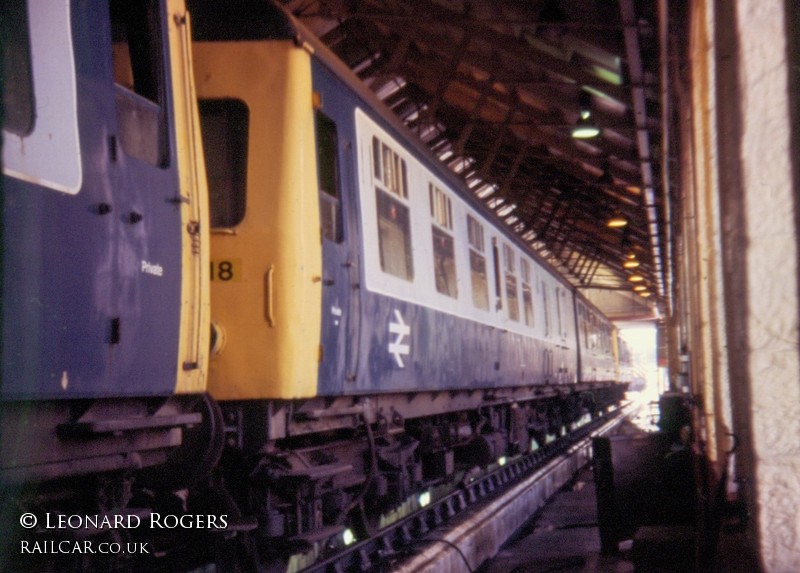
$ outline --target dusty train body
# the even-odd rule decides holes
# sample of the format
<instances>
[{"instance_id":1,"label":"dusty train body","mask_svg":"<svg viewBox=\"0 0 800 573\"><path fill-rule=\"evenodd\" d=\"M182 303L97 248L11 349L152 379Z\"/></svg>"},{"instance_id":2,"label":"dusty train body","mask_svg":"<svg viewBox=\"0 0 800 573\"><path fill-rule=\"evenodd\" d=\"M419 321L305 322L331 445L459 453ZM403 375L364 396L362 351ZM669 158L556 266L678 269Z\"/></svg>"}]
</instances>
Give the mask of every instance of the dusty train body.
<instances>
[{"instance_id":1,"label":"dusty train body","mask_svg":"<svg viewBox=\"0 0 800 573\"><path fill-rule=\"evenodd\" d=\"M3 3L1 48L3 53L2 211L0 383L0 509L4 523L0 556L0 570L24 570L17 539L26 533L33 542L44 537L18 527L21 512L70 511L89 515L128 506L134 476L149 468L164 468L170 455L213 409L205 394L209 343L208 255L206 182L200 145L195 143L199 128L190 63L190 35L182 2L73 2L16 0ZM173 487L186 468L177 462L162 477L161 487ZM198 440L197 460L220 454L210 440ZM46 570L41 562L29 563L30 570ZM111 570L107 563L94 568Z\"/></svg>"},{"instance_id":2,"label":"dusty train body","mask_svg":"<svg viewBox=\"0 0 800 573\"><path fill-rule=\"evenodd\" d=\"M254 471L262 475L260 526L271 535L313 540L320 530L341 524L356 505L373 517L448 479L465 467L486 466L507 455L527 452L620 400L624 388L615 383L611 324L491 215L331 54L278 9L189 3L194 25L194 61L210 184L212 221L212 318L217 346L210 361L209 391L220 403L229 429L226 441L259 461ZM252 441L247 428L260 428L263 438Z\"/></svg>"},{"instance_id":3,"label":"dusty train body","mask_svg":"<svg viewBox=\"0 0 800 573\"><path fill-rule=\"evenodd\" d=\"M182 11L179 3L157 2L129 7L122 3L11 2L4 5L4 82L2 258L2 410L2 482L19 483L163 463L164 452L180 442L180 429L198 418L189 414L205 389L208 340L207 240L201 242L199 229L207 225L207 194L202 163L190 161L197 118L188 59L189 31L184 24L165 15ZM130 432L125 439L115 439L113 429Z\"/></svg>"},{"instance_id":4,"label":"dusty train body","mask_svg":"<svg viewBox=\"0 0 800 573\"><path fill-rule=\"evenodd\" d=\"M281 12L242 16L248 25L221 14L208 15L200 1L193 6L195 34L194 57L212 195L212 295L215 338L223 342L211 361L209 389L218 400L327 397L431 391L565 385L614 380L611 324L465 191L462 183L421 147L325 48L300 32Z\"/></svg>"},{"instance_id":5,"label":"dusty train body","mask_svg":"<svg viewBox=\"0 0 800 573\"><path fill-rule=\"evenodd\" d=\"M263 2L189 2L194 42L182 3L165 0L130 8L127 3L30 3L19 24L30 50L10 60L30 69L29 90L5 96L3 205L2 480L6 492L35 483L43 489L15 495L15 507L43 511L69 496L83 512L159 508L157 490L187 488L182 507L227 513L247 545L267 542L256 552L266 564L282 544L313 543L355 524L364 533L390 512L462 473L535 448L618 403L625 388L615 381L613 333L609 321L530 251L372 97L334 57L278 8ZM64 101L52 128L39 104L54 92ZM57 134L58 162L40 134ZM40 69L46 53L62 65Z\"/></svg>"}]
</instances>

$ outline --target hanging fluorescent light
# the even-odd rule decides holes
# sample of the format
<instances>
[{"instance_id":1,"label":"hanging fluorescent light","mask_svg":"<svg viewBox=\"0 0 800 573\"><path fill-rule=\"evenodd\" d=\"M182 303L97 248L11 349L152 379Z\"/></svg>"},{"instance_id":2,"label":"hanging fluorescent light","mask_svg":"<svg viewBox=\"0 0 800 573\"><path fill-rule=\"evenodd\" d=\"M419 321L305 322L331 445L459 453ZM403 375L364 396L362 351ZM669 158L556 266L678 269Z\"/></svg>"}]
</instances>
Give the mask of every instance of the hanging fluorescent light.
<instances>
[{"instance_id":1,"label":"hanging fluorescent light","mask_svg":"<svg viewBox=\"0 0 800 573\"><path fill-rule=\"evenodd\" d=\"M641 265L640 264L637 260L633 259L634 260L627 260L623 262L623 267L627 269L632 269L636 268Z\"/></svg>"},{"instance_id":2,"label":"hanging fluorescent light","mask_svg":"<svg viewBox=\"0 0 800 573\"><path fill-rule=\"evenodd\" d=\"M419 507L425 507L431 503L431 493L428 491L424 492L418 496L418 499Z\"/></svg>"},{"instance_id":3,"label":"hanging fluorescent light","mask_svg":"<svg viewBox=\"0 0 800 573\"><path fill-rule=\"evenodd\" d=\"M344 530L342 534L342 539L345 546L351 545L356 541L356 537L353 531L349 528Z\"/></svg>"},{"instance_id":4,"label":"hanging fluorescent light","mask_svg":"<svg viewBox=\"0 0 800 573\"><path fill-rule=\"evenodd\" d=\"M647 290L647 286L643 285L637 285L633 287L633 290L636 292L640 292L645 291Z\"/></svg>"},{"instance_id":5,"label":"hanging fluorescent light","mask_svg":"<svg viewBox=\"0 0 800 573\"><path fill-rule=\"evenodd\" d=\"M588 115L585 118L582 111L581 117L571 131L572 137L576 139L588 139L596 137L600 134L600 129L590 121Z\"/></svg>"},{"instance_id":6,"label":"hanging fluorescent light","mask_svg":"<svg viewBox=\"0 0 800 573\"><path fill-rule=\"evenodd\" d=\"M620 228L625 227L628 223L627 219L626 219L620 215L615 215L607 221L607 226L611 228Z\"/></svg>"},{"instance_id":7,"label":"hanging fluorescent light","mask_svg":"<svg viewBox=\"0 0 800 573\"><path fill-rule=\"evenodd\" d=\"M591 95L585 91L579 92L579 102L580 114L575 126L571 130L572 137L578 139L587 139L596 137L600 134L600 130L591 120Z\"/></svg>"},{"instance_id":8,"label":"hanging fluorescent light","mask_svg":"<svg viewBox=\"0 0 800 573\"><path fill-rule=\"evenodd\" d=\"M633 274L628 277L629 282L641 282L645 280L643 276L637 274Z\"/></svg>"}]
</instances>

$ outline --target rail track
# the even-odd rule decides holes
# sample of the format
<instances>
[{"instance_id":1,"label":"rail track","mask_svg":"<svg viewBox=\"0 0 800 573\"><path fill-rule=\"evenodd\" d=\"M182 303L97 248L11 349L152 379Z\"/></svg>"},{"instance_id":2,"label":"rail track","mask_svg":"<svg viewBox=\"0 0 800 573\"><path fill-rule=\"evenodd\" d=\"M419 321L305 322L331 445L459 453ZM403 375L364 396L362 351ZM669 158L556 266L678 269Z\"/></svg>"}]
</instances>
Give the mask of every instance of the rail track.
<instances>
[{"instance_id":1,"label":"rail track","mask_svg":"<svg viewBox=\"0 0 800 573\"><path fill-rule=\"evenodd\" d=\"M611 433L631 412L634 406L627 404L603 417L595 419L573 432L528 455L512 459L478 476L466 476L447 493L439 495L418 510L381 529L368 538L354 543L307 566L297 563L287 570L311 573L427 573L473 571L484 561L497 553L503 543L539 508L591 459L591 438Z\"/></svg>"},{"instance_id":2,"label":"rail track","mask_svg":"<svg viewBox=\"0 0 800 573\"><path fill-rule=\"evenodd\" d=\"M437 486L407 501L405 505L384 516L365 516L360 527L356 525L350 539L339 528L309 546L299 547L280 560L273 560L251 546L238 542L238 531L252 531L257 525L254 520L230 520L226 528L185 538L158 531L150 532L157 537L135 537L146 541L140 545L157 548L159 553L147 551L148 555L109 555L102 570L129 573L141 571L169 573L256 573L445 573L473 571L498 552L503 543L591 459L591 438L609 433L636 409L633 404L624 404L615 410L591 420L528 454L499 460L487 468L461 471L452 482ZM92 570L75 555L54 556L60 559L48 560L51 555L31 555L29 560L20 561L18 571ZM87 539L119 543L133 541L134 537L118 537L128 530L86 531ZM59 540L52 531L31 531L31 542L54 543ZM68 541L82 541L77 538L64 538Z\"/></svg>"}]
</instances>

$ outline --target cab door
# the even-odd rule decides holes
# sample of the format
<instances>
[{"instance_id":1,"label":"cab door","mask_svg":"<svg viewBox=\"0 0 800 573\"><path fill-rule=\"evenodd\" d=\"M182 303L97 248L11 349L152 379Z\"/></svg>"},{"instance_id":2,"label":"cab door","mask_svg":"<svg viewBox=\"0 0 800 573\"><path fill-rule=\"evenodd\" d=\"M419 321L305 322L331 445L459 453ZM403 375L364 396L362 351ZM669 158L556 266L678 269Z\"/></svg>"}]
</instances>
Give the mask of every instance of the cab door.
<instances>
[{"instance_id":1,"label":"cab door","mask_svg":"<svg viewBox=\"0 0 800 573\"><path fill-rule=\"evenodd\" d=\"M106 198L96 208L97 217L108 221L111 234L108 256L114 263L105 287L114 293L112 304L106 309L108 322L106 338L112 356L110 378L113 393L154 394L203 390L200 341L208 330L197 321L191 328L193 335L182 331L182 321L200 305L203 266L198 233L196 245L190 235L190 219L199 230L201 221L199 177L189 182L188 173L202 173L193 162L179 154L178 135L185 146L197 143L187 136L188 117L194 110L183 102L194 102L192 86L185 81L186 63L178 56L177 36L189 34L184 25L165 15L182 9L182 3L153 0L136 3L114 0L110 4L111 41L115 119L108 140L108 174ZM185 380L188 371L198 375ZM176 94L182 96L180 104L175 101Z\"/></svg>"}]
</instances>

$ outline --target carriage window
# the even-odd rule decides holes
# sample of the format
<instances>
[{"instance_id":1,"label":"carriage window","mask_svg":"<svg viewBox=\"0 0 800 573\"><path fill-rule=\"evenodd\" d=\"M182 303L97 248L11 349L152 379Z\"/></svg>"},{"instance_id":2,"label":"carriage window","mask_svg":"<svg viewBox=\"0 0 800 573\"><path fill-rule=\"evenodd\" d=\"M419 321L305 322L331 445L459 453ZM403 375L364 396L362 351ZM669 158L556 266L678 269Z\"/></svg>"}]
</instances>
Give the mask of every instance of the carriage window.
<instances>
[{"instance_id":1,"label":"carriage window","mask_svg":"<svg viewBox=\"0 0 800 573\"><path fill-rule=\"evenodd\" d=\"M71 33L75 7L72 2L45 0L34 2L23 0L0 0L0 117L1 136L6 145L0 145L2 172L12 177L33 182L42 187L72 195L80 192L84 182L78 118L78 91L76 87L75 47Z\"/></svg>"},{"instance_id":2,"label":"carriage window","mask_svg":"<svg viewBox=\"0 0 800 573\"><path fill-rule=\"evenodd\" d=\"M558 332L560 336L565 337L565 318L562 314L562 299L564 295L564 291L562 287L556 287L556 305L558 325Z\"/></svg>"},{"instance_id":3,"label":"carriage window","mask_svg":"<svg viewBox=\"0 0 800 573\"><path fill-rule=\"evenodd\" d=\"M474 307L489 311L489 293L485 254L484 231L482 225L475 219L471 216L467 214L467 222L470 262L472 293Z\"/></svg>"},{"instance_id":4,"label":"carriage window","mask_svg":"<svg viewBox=\"0 0 800 573\"><path fill-rule=\"evenodd\" d=\"M550 309L548 305L547 288L546 282L542 281L542 290L543 304L545 323L545 335L548 336L550 335Z\"/></svg>"},{"instance_id":5,"label":"carriage window","mask_svg":"<svg viewBox=\"0 0 800 573\"><path fill-rule=\"evenodd\" d=\"M580 327L584 342L584 347L589 348L589 338L587 322L587 312L584 306L579 306L579 319Z\"/></svg>"},{"instance_id":6,"label":"carriage window","mask_svg":"<svg viewBox=\"0 0 800 573\"><path fill-rule=\"evenodd\" d=\"M531 283L531 275L530 264L527 259L521 259L520 263L522 278L522 291L523 303L524 321L526 326L534 326L534 321L533 298Z\"/></svg>"},{"instance_id":7,"label":"carriage window","mask_svg":"<svg viewBox=\"0 0 800 573\"><path fill-rule=\"evenodd\" d=\"M377 137L373 137L372 142L373 173L374 178L377 180L382 180L382 176L381 163L381 144Z\"/></svg>"},{"instance_id":8,"label":"carriage window","mask_svg":"<svg viewBox=\"0 0 800 573\"><path fill-rule=\"evenodd\" d=\"M431 214L433 221L432 228L435 282L437 291L457 299L457 285L455 261L454 239L451 234L453 229L452 210L451 199L440 189L433 184L429 184L429 194Z\"/></svg>"},{"instance_id":9,"label":"carriage window","mask_svg":"<svg viewBox=\"0 0 800 573\"><path fill-rule=\"evenodd\" d=\"M157 166L165 167L167 163L167 143L163 101L164 95L162 55L161 26L156 0L135 3L124 0L112 0L111 5L112 53L119 138L123 149L127 154Z\"/></svg>"},{"instance_id":10,"label":"carriage window","mask_svg":"<svg viewBox=\"0 0 800 573\"><path fill-rule=\"evenodd\" d=\"M410 281L413 277L413 262L411 252L409 208L379 188L376 188L378 215L379 243L381 268L385 272Z\"/></svg>"},{"instance_id":11,"label":"carriage window","mask_svg":"<svg viewBox=\"0 0 800 573\"><path fill-rule=\"evenodd\" d=\"M376 196L379 246L381 267L383 271L403 279L411 281L414 275L410 225L410 212L407 202L407 181L405 161L395 152L376 138L373 138L373 164L376 181Z\"/></svg>"},{"instance_id":12,"label":"carriage window","mask_svg":"<svg viewBox=\"0 0 800 573\"><path fill-rule=\"evenodd\" d=\"M503 244L504 273L507 304L506 316L511 320L515 321L519 321L519 304L517 290L517 282L515 264L515 255L511 247L507 244Z\"/></svg>"},{"instance_id":13,"label":"carriage window","mask_svg":"<svg viewBox=\"0 0 800 573\"><path fill-rule=\"evenodd\" d=\"M496 238L492 238L492 256L493 260L494 282L496 298L495 305L495 310L499 311L503 308L502 295L502 288L499 250Z\"/></svg>"},{"instance_id":14,"label":"carriage window","mask_svg":"<svg viewBox=\"0 0 800 573\"><path fill-rule=\"evenodd\" d=\"M374 175L377 180L381 182L384 188L388 191L400 197L407 199L408 195L407 176L406 163L395 151L385 144L379 141L377 137L373 137L373 157Z\"/></svg>"},{"instance_id":15,"label":"carriage window","mask_svg":"<svg viewBox=\"0 0 800 573\"><path fill-rule=\"evenodd\" d=\"M4 16L0 21L0 38L4 39L2 53L2 67L5 77L2 83L3 129L20 136L28 135L33 129L35 119L29 29L26 2L22 0L1 0L0 11Z\"/></svg>"},{"instance_id":16,"label":"carriage window","mask_svg":"<svg viewBox=\"0 0 800 573\"><path fill-rule=\"evenodd\" d=\"M218 100L200 100L199 107L209 193L210 223L212 228L229 228L238 225L244 218L246 202L246 186L249 109L243 101L235 99L222 99Z\"/></svg>"},{"instance_id":17,"label":"carriage window","mask_svg":"<svg viewBox=\"0 0 800 573\"><path fill-rule=\"evenodd\" d=\"M560 336L561 335L562 327L560 299L561 289L560 287L556 287L555 290L556 315L556 334Z\"/></svg>"},{"instance_id":18,"label":"carriage window","mask_svg":"<svg viewBox=\"0 0 800 573\"><path fill-rule=\"evenodd\" d=\"M343 239L341 212L339 171L338 154L338 137L336 124L329 117L317 111L316 120L317 155L320 210L320 221L323 237L340 244Z\"/></svg>"}]
</instances>

